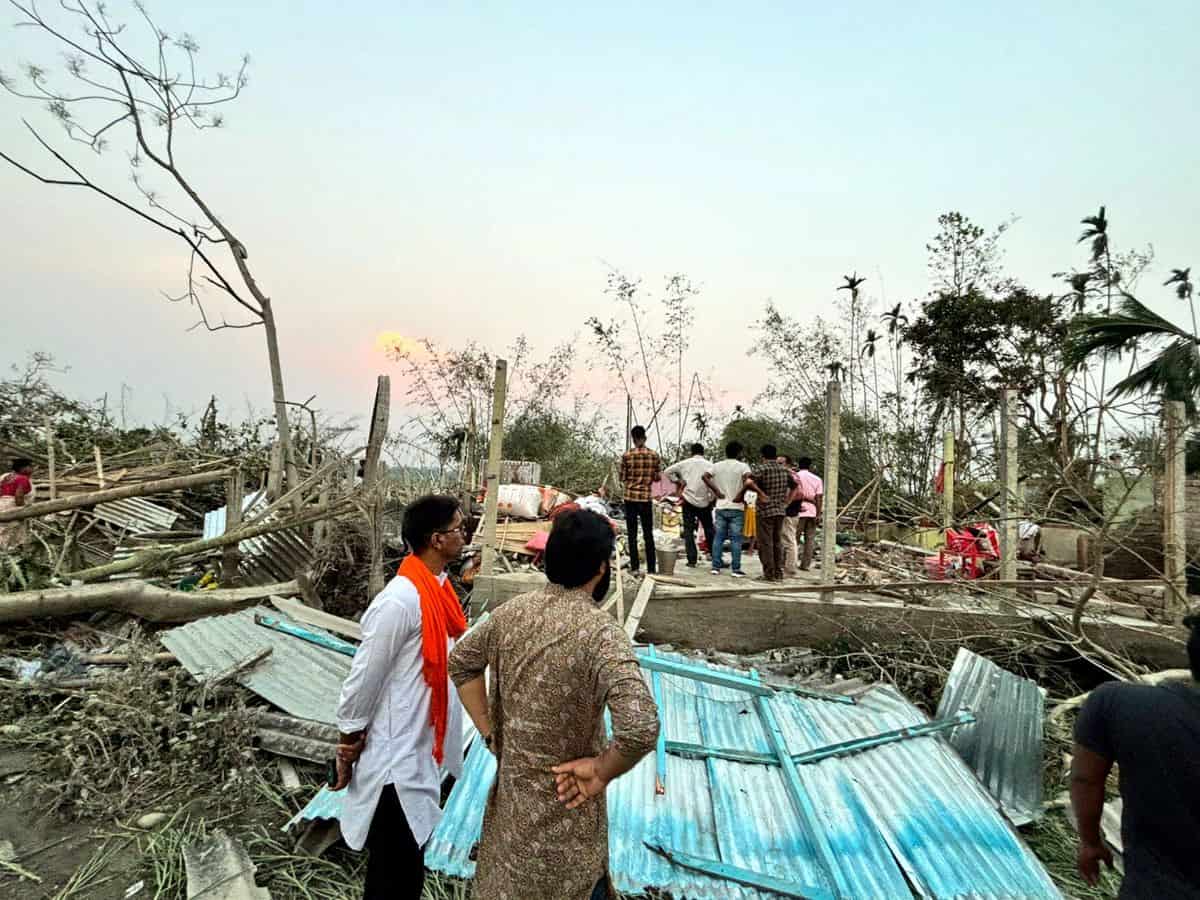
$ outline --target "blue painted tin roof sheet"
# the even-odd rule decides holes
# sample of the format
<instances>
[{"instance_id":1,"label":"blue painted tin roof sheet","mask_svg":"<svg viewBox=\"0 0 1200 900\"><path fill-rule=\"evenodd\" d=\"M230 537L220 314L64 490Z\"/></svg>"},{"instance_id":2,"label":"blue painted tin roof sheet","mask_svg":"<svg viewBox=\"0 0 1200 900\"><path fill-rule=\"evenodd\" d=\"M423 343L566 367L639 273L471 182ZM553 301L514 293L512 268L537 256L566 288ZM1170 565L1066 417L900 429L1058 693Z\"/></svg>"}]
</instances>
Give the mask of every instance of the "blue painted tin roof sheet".
<instances>
[{"instance_id":1,"label":"blue painted tin roof sheet","mask_svg":"<svg viewBox=\"0 0 1200 900\"><path fill-rule=\"evenodd\" d=\"M966 707L975 714L976 722L948 731L947 739L972 769L1015 824L1024 825L1040 817L1043 811L1043 786L1042 773L1043 749L1044 691L1034 682L1009 672L987 659L960 647L937 710L939 719Z\"/></svg>"},{"instance_id":2,"label":"blue painted tin roof sheet","mask_svg":"<svg viewBox=\"0 0 1200 900\"><path fill-rule=\"evenodd\" d=\"M860 898L961 897L994 898L1057 898L1061 896L1040 863L998 811L997 805L952 748L935 734L906 739L853 754L796 767L800 781L818 814L816 833L803 825L787 795L781 768L712 758L697 760L668 755L665 795L655 795L656 763L652 753L608 790L610 870L618 891L637 895L651 887L695 900L768 898L776 895L673 865L645 845L650 843L836 894L835 880L845 886L841 896ZM660 714L668 739L771 754L772 747L752 698L734 689L662 673ZM791 754L924 722L926 718L893 689L881 686L863 695L855 706L778 692L767 699ZM495 759L482 745L475 744L447 803L444 816L425 850L428 867L463 879L473 876L472 850L479 838L487 795L495 774ZM836 879L821 866L817 844L824 841L838 867ZM312 818L331 802L319 795L297 818Z\"/></svg>"}]
</instances>

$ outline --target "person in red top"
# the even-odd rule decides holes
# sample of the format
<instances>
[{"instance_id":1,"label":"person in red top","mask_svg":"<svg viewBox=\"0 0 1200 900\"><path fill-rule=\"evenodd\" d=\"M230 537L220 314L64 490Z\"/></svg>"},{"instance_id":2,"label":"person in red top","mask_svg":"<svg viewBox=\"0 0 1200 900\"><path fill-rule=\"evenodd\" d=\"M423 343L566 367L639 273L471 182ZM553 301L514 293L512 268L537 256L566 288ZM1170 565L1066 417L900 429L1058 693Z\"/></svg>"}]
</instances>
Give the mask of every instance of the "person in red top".
<instances>
[{"instance_id":1,"label":"person in red top","mask_svg":"<svg viewBox=\"0 0 1200 900\"><path fill-rule=\"evenodd\" d=\"M25 458L15 458L10 471L0 478L0 512L23 506L32 499L33 485L30 477L32 472L32 462ZM21 521L0 525L0 550L13 548L24 542L25 528Z\"/></svg>"}]
</instances>

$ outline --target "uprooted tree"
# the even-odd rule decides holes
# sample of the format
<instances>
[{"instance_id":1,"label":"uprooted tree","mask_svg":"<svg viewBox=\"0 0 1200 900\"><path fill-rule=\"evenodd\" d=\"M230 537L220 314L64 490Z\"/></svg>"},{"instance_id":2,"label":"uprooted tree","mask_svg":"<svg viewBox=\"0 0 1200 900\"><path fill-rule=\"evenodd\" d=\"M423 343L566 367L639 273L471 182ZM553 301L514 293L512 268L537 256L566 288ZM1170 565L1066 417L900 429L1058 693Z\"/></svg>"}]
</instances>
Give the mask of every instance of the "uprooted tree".
<instances>
[{"instance_id":1,"label":"uprooted tree","mask_svg":"<svg viewBox=\"0 0 1200 900\"><path fill-rule=\"evenodd\" d=\"M181 136L223 126L222 107L237 98L247 83L248 56L242 58L236 73L208 78L197 73L198 44L185 32L174 37L158 27L139 2L134 7L145 23L149 53L140 55L134 35L112 19L102 3L65 0L60 4L62 22L45 17L35 5L9 0L21 17L17 24L40 32L63 53L65 71L55 80L48 69L26 63L21 78L0 72L0 86L16 97L42 104L70 140L100 155L116 140L127 147L135 198L98 182L26 119L23 124L50 159L48 168L23 162L1 149L0 158L45 185L80 188L103 197L128 213L182 241L189 248L185 289L167 299L192 305L200 316L196 325L214 331L262 326L265 335L275 416L289 484L298 483L273 306L251 272L246 246L184 171L177 156ZM242 319L232 322L207 310L203 295L210 291L223 301L241 307ZM166 194L151 185L155 177L168 183Z\"/></svg>"}]
</instances>

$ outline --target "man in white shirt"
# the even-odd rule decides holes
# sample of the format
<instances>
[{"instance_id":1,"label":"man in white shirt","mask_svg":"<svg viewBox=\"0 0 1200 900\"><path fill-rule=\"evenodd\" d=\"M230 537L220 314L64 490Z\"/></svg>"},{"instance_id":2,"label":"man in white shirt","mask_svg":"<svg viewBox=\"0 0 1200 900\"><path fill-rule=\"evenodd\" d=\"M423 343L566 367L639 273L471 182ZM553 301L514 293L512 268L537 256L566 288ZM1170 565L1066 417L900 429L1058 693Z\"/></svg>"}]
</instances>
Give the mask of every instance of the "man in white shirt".
<instances>
[{"instance_id":1,"label":"man in white shirt","mask_svg":"<svg viewBox=\"0 0 1200 900\"><path fill-rule=\"evenodd\" d=\"M420 898L424 881L424 847L440 818L441 766L457 777L462 768L462 707L448 675L447 658L456 638L466 630L465 618L444 568L461 554L465 541L463 516L455 498L432 494L416 501L406 509L401 533L412 552L402 564L398 575L375 597L362 619L363 638L342 688L337 714L340 735L337 755L338 789L347 788L340 821L343 838L353 850L369 849L363 900Z\"/></svg>"},{"instance_id":2,"label":"man in white shirt","mask_svg":"<svg viewBox=\"0 0 1200 900\"><path fill-rule=\"evenodd\" d=\"M695 536L698 519L703 530L711 555L714 539L713 502L715 495L704 479L713 472L713 464L705 458L703 445L695 442L691 447L692 456L667 468L664 473L670 480L683 487L683 529L688 568L697 566L698 554Z\"/></svg>"},{"instance_id":3,"label":"man in white shirt","mask_svg":"<svg viewBox=\"0 0 1200 900\"><path fill-rule=\"evenodd\" d=\"M704 481L716 498L715 511L715 536L711 544L712 554L713 574L719 574L724 567L724 544L728 538L731 545L733 577L744 577L741 567L742 538L745 519L745 478L751 471L750 466L740 459L743 449L739 442L733 441L726 446L726 459L712 466L710 473L704 476Z\"/></svg>"}]
</instances>

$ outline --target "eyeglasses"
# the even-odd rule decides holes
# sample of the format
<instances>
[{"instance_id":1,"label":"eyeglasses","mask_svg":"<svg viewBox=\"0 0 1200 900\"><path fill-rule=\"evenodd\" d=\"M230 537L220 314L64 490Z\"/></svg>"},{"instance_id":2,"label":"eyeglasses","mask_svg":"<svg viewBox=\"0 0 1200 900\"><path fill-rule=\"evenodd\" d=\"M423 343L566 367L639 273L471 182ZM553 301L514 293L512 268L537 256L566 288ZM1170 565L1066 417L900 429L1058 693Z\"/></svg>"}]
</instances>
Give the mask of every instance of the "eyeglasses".
<instances>
[{"instance_id":1,"label":"eyeglasses","mask_svg":"<svg viewBox=\"0 0 1200 900\"><path fill-rule=\"evenodd\" d=\"M448 529L435 531L434 534L453 534L457 533L462 535L465 539L467 533L466 524L463 523L456 527Z\"/></svg>"}]
</instances>

